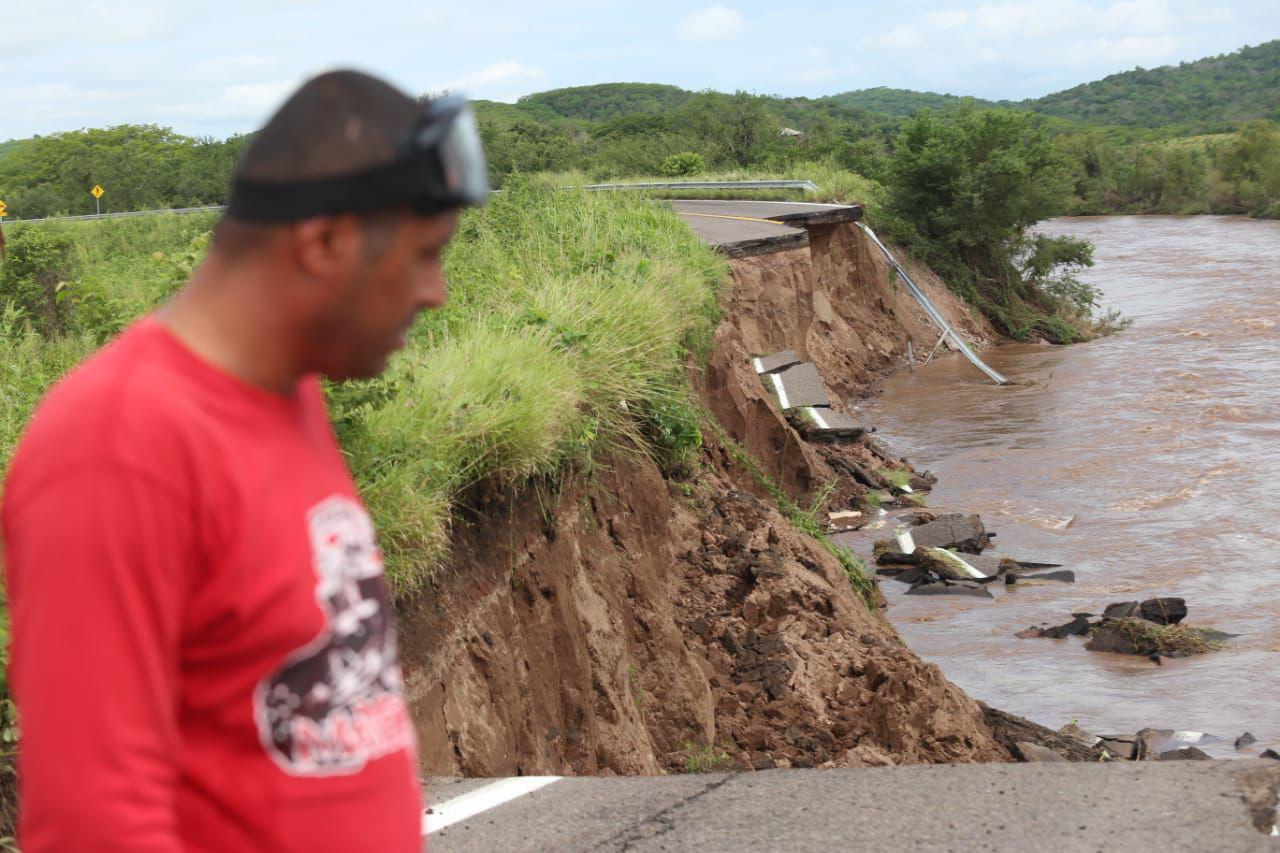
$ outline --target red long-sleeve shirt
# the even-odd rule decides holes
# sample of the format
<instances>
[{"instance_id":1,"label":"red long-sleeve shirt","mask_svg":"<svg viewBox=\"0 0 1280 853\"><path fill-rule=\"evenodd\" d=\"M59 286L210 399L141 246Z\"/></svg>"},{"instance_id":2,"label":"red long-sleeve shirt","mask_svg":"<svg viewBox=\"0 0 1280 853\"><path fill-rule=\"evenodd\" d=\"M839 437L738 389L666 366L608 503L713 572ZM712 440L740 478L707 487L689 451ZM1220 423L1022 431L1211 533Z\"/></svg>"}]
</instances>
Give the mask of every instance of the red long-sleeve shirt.
<instances>
[{"instance_id":1,"label":"red long-sleeve shirt","mask_svg":"<svg viewBox=\"0 0 1280 853\"><path fill-rule=\"evenodd\" d=\"M402 695L392 612L374 534L331 432L317 379L302 380L292 396L276 395L246 384L198 359L154 319L138 323L58 385L39 408L15 456L4 495L5 562L12 619L11 682L22 726L20 842L25 850L356 850L420 850L421 791L417 780L413 727Z\"/></svg>"}]
</instances>

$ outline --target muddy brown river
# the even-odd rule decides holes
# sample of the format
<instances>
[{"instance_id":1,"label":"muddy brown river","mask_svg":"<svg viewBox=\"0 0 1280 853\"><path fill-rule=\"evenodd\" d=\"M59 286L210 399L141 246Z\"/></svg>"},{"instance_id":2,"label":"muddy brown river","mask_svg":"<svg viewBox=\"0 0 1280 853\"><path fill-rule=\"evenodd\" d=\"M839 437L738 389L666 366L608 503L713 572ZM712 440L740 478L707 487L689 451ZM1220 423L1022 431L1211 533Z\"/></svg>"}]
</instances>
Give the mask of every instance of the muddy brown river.
<instances>
[{"instance_id":1,"label":"muddy brown river","mask_svg":"<svg viewBox=\"0 0 1280 853\"><path fill-rule=\"evenodd\" d=\"M1130 329L1098 341L1069 347L1010 345L986 350L983 357L1006 376L1035 386L997 388L957 354L891 378L883 394L861 408L886 444L939 476L930 507L977 513L998 533L996 554L1063 564L1077 572L1077 584L996 590L996 599L901 596L904 586L885 580L892 620L911 647L978 699L1054 727L1076 720L1094 733L1132 733L1146 726L1213 733L1227 740L1204 748L1223 757L1234 754L1231 742L1246 729L1274 747L1280 736L1280 224L1224 217L1102 217L1053 220L1042 230L1086 238L1096 246L1096 265L1085 276L1134 322ZM1156 665L1144 659L1085 651L1082 639L1017 639L1014 633L1033 624L1067 622L1073 610L1098 613L1110 602L1170 595L1187 599L1189 623L1240 634L1220 652Z\"/></svg>"}]
</instances>

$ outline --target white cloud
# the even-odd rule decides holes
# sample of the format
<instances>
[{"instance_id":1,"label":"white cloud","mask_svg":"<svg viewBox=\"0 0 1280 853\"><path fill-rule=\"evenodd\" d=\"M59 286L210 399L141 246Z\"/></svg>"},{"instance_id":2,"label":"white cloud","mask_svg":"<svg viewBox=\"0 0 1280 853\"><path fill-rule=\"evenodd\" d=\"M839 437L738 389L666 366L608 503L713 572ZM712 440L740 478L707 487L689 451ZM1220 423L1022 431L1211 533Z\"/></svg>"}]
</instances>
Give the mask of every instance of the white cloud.
<instances>
[{"instance_id":1,"label":"white cloud","mask_svg":"<svg viewBox=\"0 0 1280 853\"><path fill-rule=\"evenodd\" d=\"M1095 61L1099 59L1127 68L1139 65L1150 67L1163 64L1174 57L1178 44L1178 39L1172 36L1131 36L1116 38L1098 38L1089 43L1087 49Z\"/></svg>"},{"instance_id":2,"label":"white cloud","mask_svg":"<svg viewBox=\"0 0 1280 853\"><path fill-rule=\"evenodd\" d=\"M977 9L973 19L977 29L992 37L1010 37L1039 38L1049 36L1060 38L1064 34L1074 32L1083 27L1087 27L1096 14L1093 8L1076 0L1021 0L997 4L984 4Z\"/></svg>"},{"instance_id":3,"label":"white cloud","mask_svg":"<svg viewBox=\"0 0 1280 853\"><path fill-rule=\"evenodd\" d=\"M1099 17L1099 23L1104 31L1129 35L1139 33L1160 33L1168 31L1173 25L1173 18L1169 11L1167 0L1122 0L1106 8Z\"/></svg>"},{"instance_id":4,"label":"white cloud","mask_svg":"<svg viewBox=\"0 0 1280 853\"><path fill-rule=\"evenodd\" d=\"M881 42L884 46L894 50L915 50L924 47L925 41L919 31L910 25L904 24L899 24L890 29L882 38Z\"/></svg>"},{"instance_id":5,"label":"white cloud","mask_svg":"<svg viewBox=\"0 0 1280 853\"><path fill-rule=\"evenodd\" d=\"M707 42L720 41L731 38L741 33L745 27L745 21L740 13L717 3L702 11L689 14L679 23L678 30L679 37L683 40L691 42Z\"/></svg>"},{"instance_id":6,"label":"white cloud","mask_svg":"<svg viewBox=\"0 0 1280 853\"><path fill-rule=\"evenodd\" d=\"M506 60L485 67L479 70L443 84L437 88L472 96L483 94L491 94L492 87L496 84L505 84L506 88L513 85L528 84L546 77L545 72L538 68L527 66L515 60ZM500 100L514 100L514 94L496 98Z\"/></svg>"},{"instance_id":7,"label":"white cloud","mask_svg":"<svg viewBox=\"0 0 1280 853\"><path fill-rule=\"evenodd\" d=\"M955 9L951 10L943 10L927 13L923 16L925 21L934 28L946 31L960 27L968 23L970 19L970 11L963 9Z\"/></svg>"},{"instance_id":8,"label":"white cloud","mask_svg":"<svg viewBox=\"0 0 1280 853\"><path fill-rule=\"evenodd\" d=\"M264 118L280 106L298 84L290 79L281 81L232 85L223 89L220 100L228 115L250 115Z\"/></svg>"}]
</instances>

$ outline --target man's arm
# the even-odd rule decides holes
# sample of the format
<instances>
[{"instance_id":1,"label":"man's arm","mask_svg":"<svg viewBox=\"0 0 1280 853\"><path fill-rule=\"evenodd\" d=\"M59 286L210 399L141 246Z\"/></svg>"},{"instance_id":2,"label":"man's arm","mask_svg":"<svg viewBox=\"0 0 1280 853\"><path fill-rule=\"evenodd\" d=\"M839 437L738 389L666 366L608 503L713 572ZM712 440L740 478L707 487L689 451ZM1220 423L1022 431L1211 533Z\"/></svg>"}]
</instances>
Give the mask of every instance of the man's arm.
<instances>
[{"instance_id":1,"label":"man's arm","mask_svg":"<svg viewBox=\"0 0 1280 853\"><path fill-rule=\"evenodd\" d=\"M25 850L179 850L175 813L179 737L177 722L181 620L196 559L191 507L154 478L120 466L105 465L62 475L24 494L21 504L6 507L6 557L12 621L11 679L20 719L20 842Z\"/></svg>"}]
</instances>

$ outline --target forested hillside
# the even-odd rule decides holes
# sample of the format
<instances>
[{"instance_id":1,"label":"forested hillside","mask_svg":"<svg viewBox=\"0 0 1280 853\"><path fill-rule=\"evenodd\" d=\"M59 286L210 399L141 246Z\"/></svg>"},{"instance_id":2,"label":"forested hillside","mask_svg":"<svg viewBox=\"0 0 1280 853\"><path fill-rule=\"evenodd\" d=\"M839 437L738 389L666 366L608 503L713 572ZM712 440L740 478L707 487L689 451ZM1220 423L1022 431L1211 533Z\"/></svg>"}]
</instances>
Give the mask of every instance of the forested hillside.
<instances>
[{"instance_id":1,"label":"forested hillside","mask_svg":"<svg viewBox=\"0 0 1280 853\"><path fill-rule=\"evenodd\" d=\"M1247 121L1262 118L1280 121L1280 39L1225 55L1150 70L1136 69L1037 99L1021 102L1018 106L1044 114L1093 125L1127 125L1173 128L1185 133L1204 133L1235 129Z\"/></svg>"}]
</instances>

